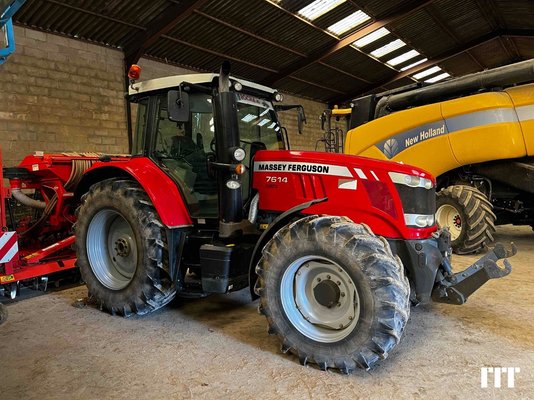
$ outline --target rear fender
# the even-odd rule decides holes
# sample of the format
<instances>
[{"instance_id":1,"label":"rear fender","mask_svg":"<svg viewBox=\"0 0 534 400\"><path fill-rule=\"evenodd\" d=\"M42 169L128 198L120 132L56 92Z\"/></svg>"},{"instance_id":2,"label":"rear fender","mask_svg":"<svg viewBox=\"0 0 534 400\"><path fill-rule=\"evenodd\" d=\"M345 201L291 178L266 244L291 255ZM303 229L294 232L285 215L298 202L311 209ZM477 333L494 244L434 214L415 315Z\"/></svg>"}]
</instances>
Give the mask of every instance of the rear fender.
<instances>
[{"instance_id":1,"label":"rear fender","mask_svg":"<svg viewBox=\"0 0 534 400\"><path fill-rule=\"evenodd\" d=\"M75 191L75 198L80 199L82 195L88 191L92 185L103 180L112 178L121 177L132 179L137 181L143 188L152 202L163 224L169 228L174 228L188 226L192 225L192 221L182 196L176 183L149 159L142 157L129 159L128 161L108 162L97 162L89 169L85 172L83 177Z\"/></svg>"}]
</instances>

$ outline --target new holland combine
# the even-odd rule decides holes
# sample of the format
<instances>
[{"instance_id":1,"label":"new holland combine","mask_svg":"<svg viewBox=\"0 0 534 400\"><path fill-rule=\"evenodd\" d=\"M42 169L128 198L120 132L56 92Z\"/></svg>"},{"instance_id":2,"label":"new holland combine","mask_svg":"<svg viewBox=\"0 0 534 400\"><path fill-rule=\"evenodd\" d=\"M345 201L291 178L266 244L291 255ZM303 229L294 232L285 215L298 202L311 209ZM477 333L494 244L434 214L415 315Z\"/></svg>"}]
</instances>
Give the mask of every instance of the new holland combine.
<instances>
[{"instance_id":1,"label":"new holland combine","mask_svg":"<svg viewBox=\"0 0 534 400\"><path fill-rule=\"evenodd\" d=\"M76 261L91 297L104 310L124 316L149 313L169 303L174 297L203 297L212 293L227 293L249 287L253 298L259 297L259 311L267 317L269 332L278 336L283 352L295 353L302 364L315 364L324 370L330 368L349 373L358 367L367 369L386 357L400 340L409 317L411 303L432 300L460 305L489 279L503 277L512 270L506 259L502 269L495 262L515 253L499 245L463 272L453 273L450 262L451 251L448 230L438 230L434 221L436 180L424 170L406 165L344 155L289 150L277 117L279 94L269 88L229 76L229 66L224 64L220 74L201 74L169 77L137 83L139 69L132 69L129 99L136 107L137 121L131 156L67 154L29 156L17 168L4 172L12 186L2 191L41 211L38 217L4 225L19 238L19 253L1 267L2 285L12 285L24 275L16 275L51 263L60 268L72 267L75 255L71 248L75 236ZM41 237L55 242L40 250L30 246ZM16 189L37 189L37 195L27 200Z\"/></svg>"},{"instance_id":2,"label":"new holland combine","mask_svg":"<svg viewBox=\"0 0 534 400\"><path fill-rule=\"evenodd\" d=\"M496 224L534 225L534 83L534 60L528 61L477 73L422 87L406 87L375 95L370 95L354 100L350 120L351 129L347 133L345 153L379 159L402 162L420 167L437 177L437 219L439 224L450 228L453 250L460 254L473 253L492 241Z\"/></svg>"}]
</instances>

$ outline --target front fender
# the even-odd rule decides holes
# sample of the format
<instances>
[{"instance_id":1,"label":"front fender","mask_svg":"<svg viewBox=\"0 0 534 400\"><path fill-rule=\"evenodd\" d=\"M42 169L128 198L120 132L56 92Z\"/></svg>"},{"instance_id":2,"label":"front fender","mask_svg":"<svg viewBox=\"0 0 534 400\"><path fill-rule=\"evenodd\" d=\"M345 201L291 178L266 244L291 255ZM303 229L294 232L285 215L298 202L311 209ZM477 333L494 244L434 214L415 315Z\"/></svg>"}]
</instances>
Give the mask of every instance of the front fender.
<instances>
[{"instance_id":1,"label":"front fender","mask_svg":"<svg viewBox=\"0 0 534 400\"><path fill-rule=\"evenodd\" d=\"M145 157L135 157L124 161L96 162L90 169L86 170L83 177L75 190L75 194L76 198L80 198L93 184L106 179L117 177L123 177L136 180L143 188L151 200L163 224L170 228L174 228L192 225L192 221L188 210L178 187L176 183L167 175L153 162L149 159Z\"/></svg>"},{"instance_id":2,"label":"front fender","mask_svg":"<svg viewBox=\"0 0 534 400\"><path fill-rule=\"evenodd\" d=\"M263 248L274 235L278 231L304 210L314 205L327 201L327 198L320 198L322 199L317 199L297 205L281 214L276 218L262 234L259 239L254 248L251 259L249 269L249 287L252 298L254 300L259 297L254 293L254 288L257 278L255 271L255 267L260 260Z\"/></svg>"}]
</instances>

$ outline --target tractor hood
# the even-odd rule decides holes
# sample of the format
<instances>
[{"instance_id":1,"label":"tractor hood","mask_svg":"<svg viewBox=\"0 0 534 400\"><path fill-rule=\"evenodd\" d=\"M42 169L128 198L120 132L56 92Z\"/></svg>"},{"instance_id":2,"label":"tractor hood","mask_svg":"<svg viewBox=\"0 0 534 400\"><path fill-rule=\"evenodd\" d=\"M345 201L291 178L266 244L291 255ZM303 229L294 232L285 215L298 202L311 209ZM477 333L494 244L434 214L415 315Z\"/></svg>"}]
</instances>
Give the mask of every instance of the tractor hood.
<instances>
[{"instance_id":1,"label":"tractor hood","mask_svg":"<svg viewBox=\"0 0 534 400\"><path fill-rule=\"evenodd\" d=\"M254 158L254 174L253 185L260 195L259 210L283 211L300 204L316 199L328 198L328 201L313 206L306 210L306 214L326 214L347 216L356 222L362 222L374 227L375 233L390 238L419 239L427 237L437 229L434 222L435 204L435 179L428 173L418 168L403 164L376 160L360 157L328 153L292 151L259 151Z\"/></svg>"}]
</instances>

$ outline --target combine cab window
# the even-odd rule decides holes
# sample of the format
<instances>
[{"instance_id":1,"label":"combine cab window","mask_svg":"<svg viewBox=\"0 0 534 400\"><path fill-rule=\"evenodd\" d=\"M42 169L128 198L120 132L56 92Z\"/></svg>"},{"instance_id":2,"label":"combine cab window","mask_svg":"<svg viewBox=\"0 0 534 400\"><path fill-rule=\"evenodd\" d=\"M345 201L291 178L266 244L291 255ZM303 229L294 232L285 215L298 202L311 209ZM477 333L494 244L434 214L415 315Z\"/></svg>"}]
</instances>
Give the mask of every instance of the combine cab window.
<instances>
[{"instance_id":1,"label":"combine cab window","mask_svg":"<svg viewBox=\"0 0 534 400\"><path fill-rule=\"evenodd\" d=\"M177 123L169 120L167 113L167 94L158 97L158 108L154 149L154 156L164 167L180 184L185 199L188 204L192 216L206 218L218 216L217 191L216 177L208 175L208 163L207 159L212 151L210 145L214 137L214 127L211 96L203 94L191 94L190 99L190 106L191 110L190 121L185 123Z\"/></svg>"}]
</instances>

